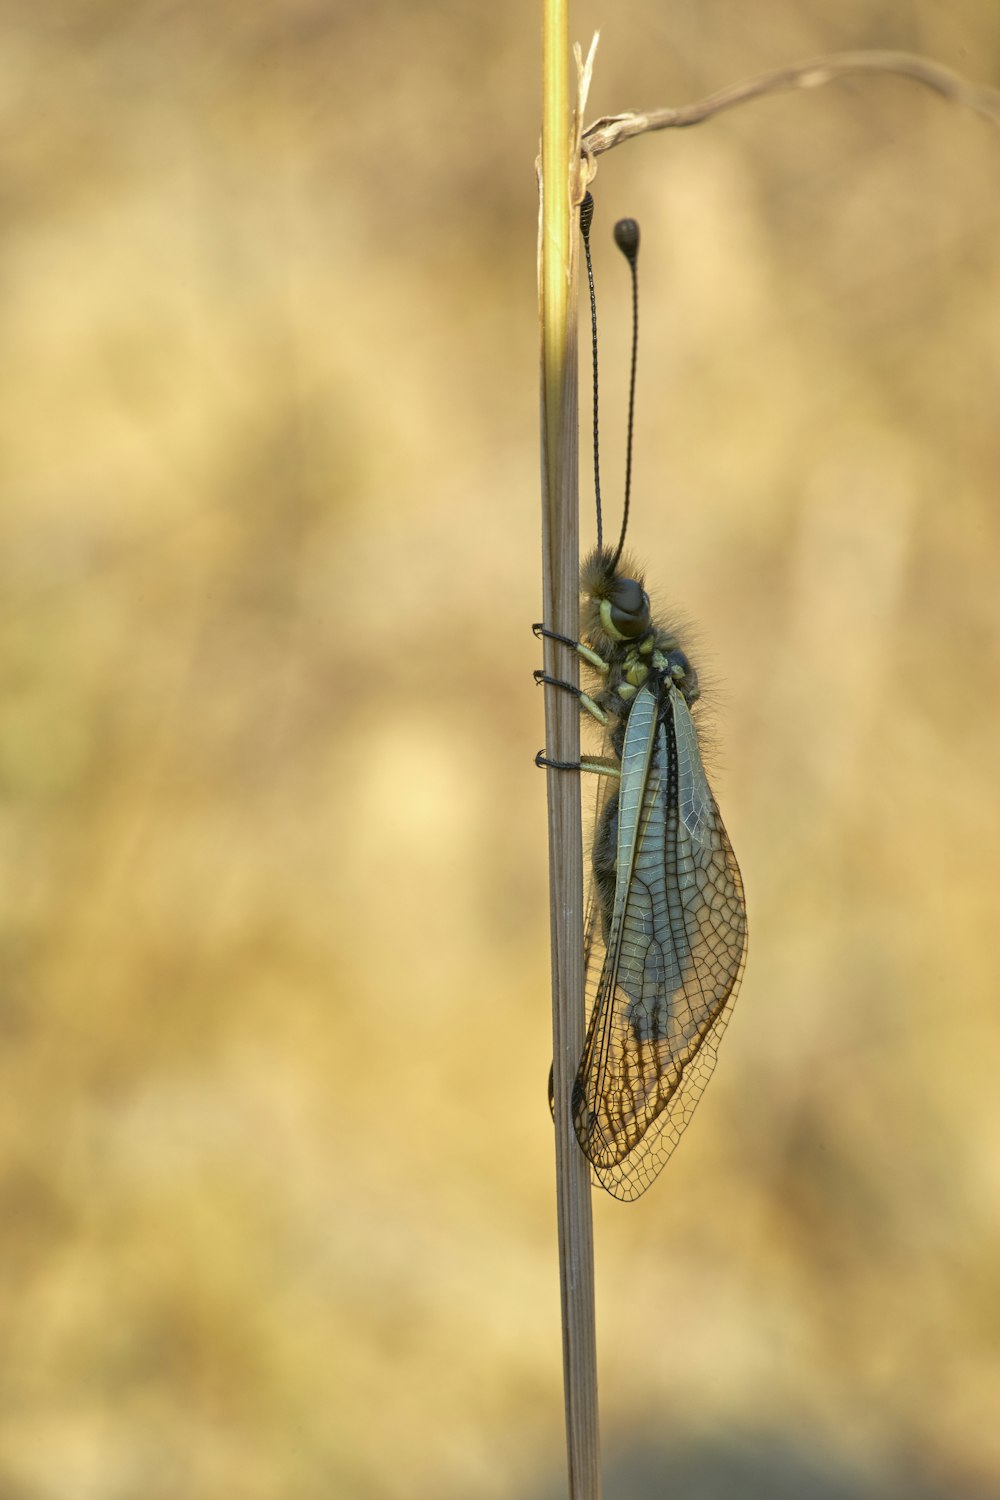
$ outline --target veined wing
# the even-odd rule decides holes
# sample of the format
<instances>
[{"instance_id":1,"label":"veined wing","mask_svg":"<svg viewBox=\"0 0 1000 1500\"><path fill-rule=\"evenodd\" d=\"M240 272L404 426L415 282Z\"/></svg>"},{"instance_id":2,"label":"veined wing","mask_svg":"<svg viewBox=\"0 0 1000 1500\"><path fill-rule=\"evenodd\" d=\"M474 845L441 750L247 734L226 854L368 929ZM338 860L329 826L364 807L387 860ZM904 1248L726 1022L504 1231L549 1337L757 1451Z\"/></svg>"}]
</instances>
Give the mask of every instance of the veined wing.
<instances>
[{"instance_id":1,"label":"veined wing","mask_svg":"<svg viewBox=\"0 0 1000 1500\"><path fill-rule=\"evenodd\" d=\"M742 973L746 941L745 907L739 870L702 767L695 728L681 692L668 685L664 698L643 687L632 704L622 752L614 903L583 1056L574 1091L574 1119L578 1138L600 1184L619 1199L636 1199L661 1170L680 1137L712 1071Z\"/></svg>"}]
</instances>

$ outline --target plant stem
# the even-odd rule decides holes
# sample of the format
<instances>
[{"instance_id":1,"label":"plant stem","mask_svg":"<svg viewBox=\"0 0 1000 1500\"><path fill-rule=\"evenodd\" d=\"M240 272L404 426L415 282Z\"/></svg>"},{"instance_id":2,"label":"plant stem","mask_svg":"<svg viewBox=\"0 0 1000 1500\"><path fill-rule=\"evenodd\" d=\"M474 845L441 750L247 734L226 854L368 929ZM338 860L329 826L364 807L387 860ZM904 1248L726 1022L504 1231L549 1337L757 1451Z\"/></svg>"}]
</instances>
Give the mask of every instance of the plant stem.
<instances>
[{"instance_id":1,"label":"plant stem","mask_svg":"<svg viewBox=\"0 0 1000 1500\"><path fill-rule=\"evenodd\" d=\"M584 1041L583 902L580 776L551 770L547 774L551 920L557 1213L563 1337L564 1384L570 1500L599 1500L600 1490L593 1249L589 1166L575 1139L570 1096ZM541 395L543 578L544 619L549 628L578 639L578 509L576 316L576 214L571 205L571 170L575 176L578 143L571 129L567 0L544 0L544 98L542 159L540 301L542 345ZM565 761L579 761L579 715L573 695L548 687L545 702L546 744L548 756ZM559 643L545 639L545 668L550 675L575 682L579 674L577 654Z\"/></svg>"}]
</instances>

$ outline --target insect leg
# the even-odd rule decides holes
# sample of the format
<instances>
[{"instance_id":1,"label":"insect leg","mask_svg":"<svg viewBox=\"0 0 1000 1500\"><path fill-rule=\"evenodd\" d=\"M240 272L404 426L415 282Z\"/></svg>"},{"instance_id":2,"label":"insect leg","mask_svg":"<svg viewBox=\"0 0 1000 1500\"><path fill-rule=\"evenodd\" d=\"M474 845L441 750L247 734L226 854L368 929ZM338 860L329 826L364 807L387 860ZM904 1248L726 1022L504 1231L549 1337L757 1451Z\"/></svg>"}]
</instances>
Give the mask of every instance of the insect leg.
<instances>
[{"instance_id":1,"label":"insect leg","mask_svg":"<svg viewBox=\"0 0 1000 1500\"><path fill-rule=\"evenodd\" d=\"M533 674L536 684L545 684L562 689L569 692L578 699L582 710L589 712L601 725L606 725L608 721L607 716L588 694L584 693L577 685L553 677L539 668Z\"/></svg>"},{"instance_id":2,"label":"insect leg","mask_svg":"<svg viewBox=\"0 0 1000 1500\"><path fill-rule=\"evenodd\" d=\"M607 673L609 669L608 663L603 660L598 653L583 643L574 640L570 637L549 630L540 622L532 625L532 630L537 638L547 638L557 641L575 651L594 668L603 673Z\"/></svg>"},{"instance_id":3,"label":"insect leg","mask_svg":"<svg viewBox=\"0 0 1000 1500\"><path fill-rule=\"evenodd\" d=\"M599 759L583 759L577 762L556 761L548 758L541 749L535 757L536 765L543 768L620 776L620 771L615 761ZM543 670L537 670L533 673L535 682L561 688L577 698L582 709L588 712L602 724L607 725L607 716L588 694L584 693L577 685L551 676ZM578 652L588 663L603 673L608 673L608 664L595 652L585 645L559 633L550 631L540 623L532 625L534 635L555 640Z\"/></svg>"},{"instance_id":4,"label":"insect leg","mask_svg":"<svg viewBox=\"0 0 1000 1500\"><path fill-rule=\"evenodd\" d=\"M615 777L620 777L620 769L617 763L609 758L586 758L576 762L566 762L553 760L545 756L544 750L540 750L535 757L535 764L540 768L584 772Z\"/></svg>"}]
</instances>

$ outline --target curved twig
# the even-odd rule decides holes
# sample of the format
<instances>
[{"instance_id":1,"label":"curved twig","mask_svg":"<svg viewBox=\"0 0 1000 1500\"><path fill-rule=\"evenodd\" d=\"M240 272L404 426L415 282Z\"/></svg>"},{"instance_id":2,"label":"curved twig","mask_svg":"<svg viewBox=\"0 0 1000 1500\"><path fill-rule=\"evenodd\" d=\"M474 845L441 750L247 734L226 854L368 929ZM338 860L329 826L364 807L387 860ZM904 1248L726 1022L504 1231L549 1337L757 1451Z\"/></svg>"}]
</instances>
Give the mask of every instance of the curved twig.
<instances>
[{"instance_id":1,"label":"curved twig","mask_svg":"<svg viewBox=\"0 0 1000 1500\"><path fill-rule=\"evenodd\" d=\"M896 75L926 86L953 103L980 114L1000 125L1000 90L971 82L953 71L916 54L891 51L874 50L831 54L775 69L726 87L691 105L603 117L591 124L583 133L581 145L585 155L599 155L629 139L649 131L692 126L748 100L783 90L817 87L844 76L869 73Z\"/></svg>"}]
</instances>

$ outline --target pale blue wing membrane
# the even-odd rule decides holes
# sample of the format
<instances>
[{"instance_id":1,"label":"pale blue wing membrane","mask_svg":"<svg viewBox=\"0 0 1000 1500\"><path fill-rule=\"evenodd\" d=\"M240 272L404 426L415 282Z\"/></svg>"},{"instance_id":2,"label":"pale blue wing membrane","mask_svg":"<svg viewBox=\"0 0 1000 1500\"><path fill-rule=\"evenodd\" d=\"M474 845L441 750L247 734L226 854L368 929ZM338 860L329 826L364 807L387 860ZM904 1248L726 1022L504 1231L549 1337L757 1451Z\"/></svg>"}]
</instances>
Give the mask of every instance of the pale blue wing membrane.
<instances>
[{"instance_id":1,"label":"pale blue wing membrane","mask_svg":"<svg viewBox=\"0 0 1000 1500\"><path fill-rule=\"evenodd\" d=\"M694 842L702 846L710 840L714 809L714 802L702 764L695 727L689 708L680 691L675 688L671 695L675 741L677 754L678 808L682 824Z\"/></svg>"},{"instance_id":2,"label":"pale blue wing membrane","mask_svg":"<svg viewBox=\"0 0 1000 1500\"><path fill-rule=\"evenodd\" d=\"M648 809L644 804L644 790L649 784L650 763L653 758L657 716L657 700L649 688L643 687L636 696L627 723L621 758L621 775L618 811L618 879L615 898L614 921L620 920L623 915L637 849L640 817L648 819Z\"/></svg>"},{"instance_id":3,"label":"pale blue wing membrane","mask_svg":"<svg viewBox=\"0 0 1000 1500\"><path fill-rule=\"evenodd\" d=\"M615 899L574 1099L577 1134L599 1181L615 1197L630 1199L639 1196L662 1168L676 1144L711 1073L742 973L746 936L745 908L739 871L702 767L695 726L680 692L668 684L659 699L646 687L633 700L622 751ZM592 973L600 944L590 954Z\"/></svg>"}]
</instances>

